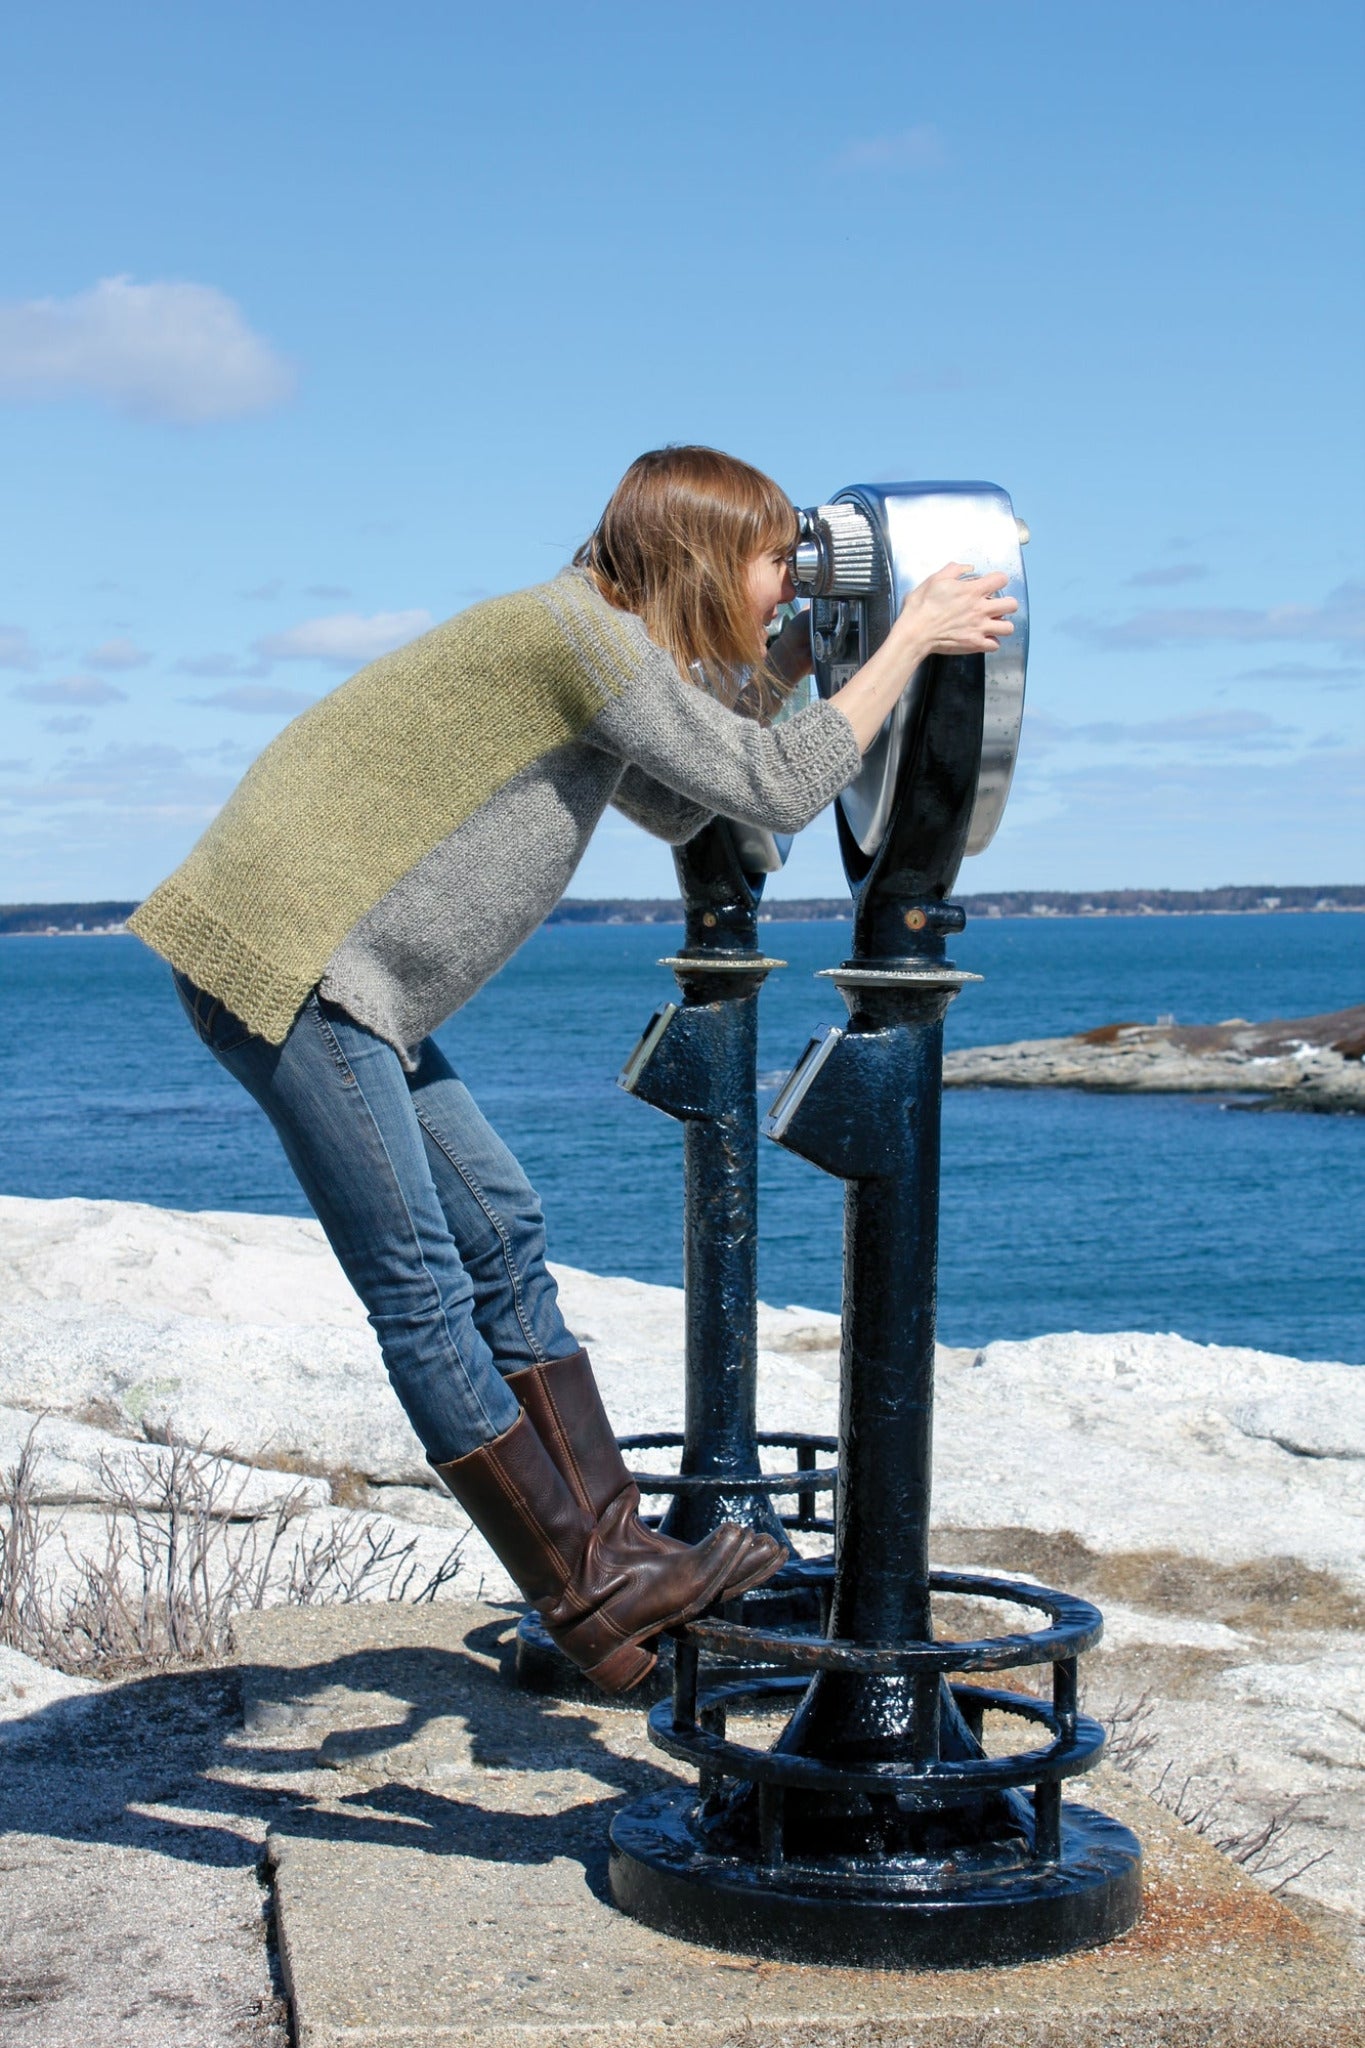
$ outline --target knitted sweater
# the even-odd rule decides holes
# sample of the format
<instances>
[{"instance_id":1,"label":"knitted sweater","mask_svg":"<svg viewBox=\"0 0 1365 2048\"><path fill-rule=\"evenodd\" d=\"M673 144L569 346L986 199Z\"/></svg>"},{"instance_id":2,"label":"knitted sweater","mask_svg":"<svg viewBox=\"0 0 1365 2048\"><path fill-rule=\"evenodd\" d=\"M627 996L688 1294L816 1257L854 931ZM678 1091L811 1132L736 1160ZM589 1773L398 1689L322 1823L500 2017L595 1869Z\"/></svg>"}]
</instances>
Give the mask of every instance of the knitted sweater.
<instances>
[{"instance_id":1,"label":"knitted sweater","mask_svg":"<svg viewBox=\"0 0 1365 2048\"><path fill-rule=\"evenodd\" d=\"M847 718L823 701L771 729L736 714L681 676L672 658L651 641L640 618L609 606L582 570L568 570L547 584L476 606L365 669L293 721L264 751L187 858L129 920L137 934L268 1041L281 1043L301 1005L315 987L404 1055L491 976L559 900L607 804L677 844L718 812L781 832L801 829L857 774L862 758Z\"/></svg>"}]
</instances>

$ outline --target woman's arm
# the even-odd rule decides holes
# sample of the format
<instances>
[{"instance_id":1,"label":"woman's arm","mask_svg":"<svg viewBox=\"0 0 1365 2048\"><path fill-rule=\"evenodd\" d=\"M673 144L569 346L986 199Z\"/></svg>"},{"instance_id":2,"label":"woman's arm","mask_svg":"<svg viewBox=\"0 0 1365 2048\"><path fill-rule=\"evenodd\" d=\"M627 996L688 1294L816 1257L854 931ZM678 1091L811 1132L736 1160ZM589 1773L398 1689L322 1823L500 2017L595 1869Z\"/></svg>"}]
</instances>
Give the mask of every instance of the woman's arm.
<instances>
[{"instance_id":1,"label":"woman's arm","mask_svg":"<svg viewBox=\"0 0 1365 2048\"><path fill-rule=\"evenodd\" d=\"M779 832L798 832L857 775L862 760L849 723L830 703L820 702L771 728L734 711L682 676L671 658L654 648L640 675L598 715L588 737L700 809Z\"/></svg>"},{"instance_id":2,"label":"woman's arm","mask_svg":"<svg viewBox=\"0 0 1365 2048\"><path fill-rule=\"evenodd\" d=\"M634 823L671 845L682 845L692 838L709 823L714 813L711 809L698 805L633 765L626 767L612 799L613 806Z\"/></svg>"},{"instance_id":3,"label":"woman's arm","mask_svg":"<svg viewBox=\"0 0 1365 2048\"><path fill-rule=\"evenodd\" d=\"M1000 596L1003 575L968 580L971 571L952 563L912 591L884 644L834 699L819 701L772 728L737 714L682 676L671 657L648 640L641 622L626 615L640 655L631 679L597 716L588 737L701 809L778 832L799 832L857 776L862 758L920 662L930 653L993 651L1010 627L1004 615L1015 603Z\"/></svg>"}]
</instances>

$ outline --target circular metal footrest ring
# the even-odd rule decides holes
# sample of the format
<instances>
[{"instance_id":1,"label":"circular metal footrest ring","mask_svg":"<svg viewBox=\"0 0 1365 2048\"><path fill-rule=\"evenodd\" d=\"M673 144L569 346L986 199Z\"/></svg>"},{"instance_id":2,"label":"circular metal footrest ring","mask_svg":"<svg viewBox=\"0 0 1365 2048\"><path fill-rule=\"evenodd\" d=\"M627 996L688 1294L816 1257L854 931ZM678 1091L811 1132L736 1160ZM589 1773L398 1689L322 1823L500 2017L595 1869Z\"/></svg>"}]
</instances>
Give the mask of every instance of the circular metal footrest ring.
<instances>
[{"instance_id":1,"label":"circular metal footrest ring","mask_svg":"<svg viewBox=\"0 0 1365 2048\"><path fill-rule=\"evenodd\" d=\"M780 1516L785 1527L802 1531L833 1533L833 1519L816 1514L816 1495L833 1493L838 1485L838 1465L816 1466L816 1457L837 1455L837 1439L804 1432L760 1432L757 1437L758 1448L795 1451L799 1462L795 1470L713 1474L660 1473L632 1470L632 1476L643 1494L673 1497L741 1493L752 1487L770 1495L797 1496L797 1511ZM682 1450L685 1438L678 1432L644 1432L617 1438L618 1446L623 1453L651 1450Z\"/></svg>"},{"instance_id":2,"label":"circular metal footrest ring","mask_svg":"<svg viewBox=\"0 0 1365 2048\"><path fill-rule=\"evenodd\" d=\"M724 1620L703 1618L678 1631L695 1649L739 1663L755 1662L811 1677L818 1671L920 1678L957 1671L999 1670L1075 1659L1099 1643L1104 1621L1098 1608L1083 1599L1020 1581L938 1570L929 1575L930 1591L1031 1607L1050 1616L1049 1628L997 1637L920 1643L898 1646L866 1645L809 1636L779 1636Z\"/></svg>"},{"instance_id":3,"label":"circular metal footrest ring","mask_svg":"<svg viewBox=\"0 0 1365 2048\"><path fill-rule=\"evenodd\" d=\"M864 1793L891 1796L905 1810L936 1810L1014 1788L1061 1781L1092 1769L1106 1740L1102 1725L1087 1716L1077 1714L1068 1726L1053 1707L1031 1696L970 1686L950 1686L955 1703L970 1719L993 1710L1046 1727L1054 1738L1047 1747L1000 1757L836 1765L812 1757L761 1750L729 1740L721 1731L730 1709L778 1700L796 1705L806 1688L804 1678L761 1677L708 1689L697 1697L697 1722L679 1724L672 1701L661 1702L649 1713L649 1739L665 1753L690 1764L709 1779L731 1778L790 1791L844 1795Z\"/></svg>"},{"instance_id":4,"label":"circular metal footrest ring","mask_svg":"<svg viewBox=\"0 0 1365 2048\"><path fill-rule=\"evenodd\" d=\"M757 1785L761 1794L780 1803L787 1793L890 1797L906 1811L930 1811L1032 1785L1041 1857L1051 1854L1057 1838L1061 1781L1093 1768L1106 1740L1100 1724L1077 1711L1077 1659L1102 1636L1103 1618L1091 1602L1025 1582L941 1570L929 1575L930 1590L1030 1607L1046 1615L1050 1626L1028 1633L893 1646L867 1645L753 1628L734 1621L701 1619L676 1630L673 1702L661 1702L648 1717L651 1743L697 1769L705 1788L728 1778ZM910 1679L914 1701L908 1760L843 1764L729 1741L725 1724L732 1709L781 1700L794 1706L811 1679L820 1673ZM1042 1726L1052 1737L1047 1746L1000 1757L941 1755L941 1687L948 1676L1046 1664L1053 1666L1052 1702L957 1681L948 1690L977 1742L988 1710ZM700 1689L702 1650L730 1665L729 1682Z\"/></svg>"}]
</instances>

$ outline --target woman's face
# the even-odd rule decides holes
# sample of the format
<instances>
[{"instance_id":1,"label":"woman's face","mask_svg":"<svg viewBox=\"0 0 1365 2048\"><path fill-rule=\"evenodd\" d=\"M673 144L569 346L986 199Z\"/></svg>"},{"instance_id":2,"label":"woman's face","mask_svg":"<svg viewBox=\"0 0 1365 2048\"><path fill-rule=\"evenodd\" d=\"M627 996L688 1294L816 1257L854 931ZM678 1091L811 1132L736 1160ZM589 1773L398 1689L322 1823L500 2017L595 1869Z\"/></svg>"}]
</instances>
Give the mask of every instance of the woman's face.
<instances>
[{"instance_id":1,"label":"woman's face","mask_svg":"<svg viewBox=\"0 0 1365 2048\"><path fill-rule=\"evenodd\" d=\"M779 606L792 600L795 594L788 555L782 551L767 551L751 559L746 570L746 585L753 618L759 628L764 629L771 623Z\"/></svg>"}]
</instances>

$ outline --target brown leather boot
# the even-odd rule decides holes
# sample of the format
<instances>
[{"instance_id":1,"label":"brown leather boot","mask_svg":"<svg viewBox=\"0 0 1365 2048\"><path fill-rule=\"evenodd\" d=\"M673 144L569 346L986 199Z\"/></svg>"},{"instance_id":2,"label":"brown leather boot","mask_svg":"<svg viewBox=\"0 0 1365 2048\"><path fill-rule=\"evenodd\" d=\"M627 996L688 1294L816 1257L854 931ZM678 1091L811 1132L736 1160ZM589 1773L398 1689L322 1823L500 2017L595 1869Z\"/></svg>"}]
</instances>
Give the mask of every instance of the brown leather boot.
<instances>
[{"instance_id":1,"label":"brown leather boot","mask_svg":"<svg viewBox=\"0 0 1365 2048\"><path fill-rule=\"evenodd\" d=\"M647 1555L621 1534L634 1512L626 1495L611 1504L597 1521L561 1477L527 1412L502 1435L464 1458L433 1466L536 1608L558 1647L606 1693L622 1692L639 1683L655 1665L656 1653L647 1645L663 1631L697 1615L723 1595L731 1562L729 1547L685 1546Z\"/></svg>"},{"instance_id":2,"label":"brown leather boot","mask_svg":"<svg viewBox=\"0 0 1365 2048\"><path fill-rule=\"evenodd\" d=\"M638 1517L640 1490L623 1459L585 1351L580 1351L507 1375L507 1383L533 1421L547 1452L582 1507L597 1520L625 1497L630 1505L617 1518L621 1541L647 1558L692 1549L730 1558L723 1597L734 1598L769 1579L786 1560L787 1552L771 1535L727 1522L694 1547L654 1531Z\"/></svg>"}]
</instances>

